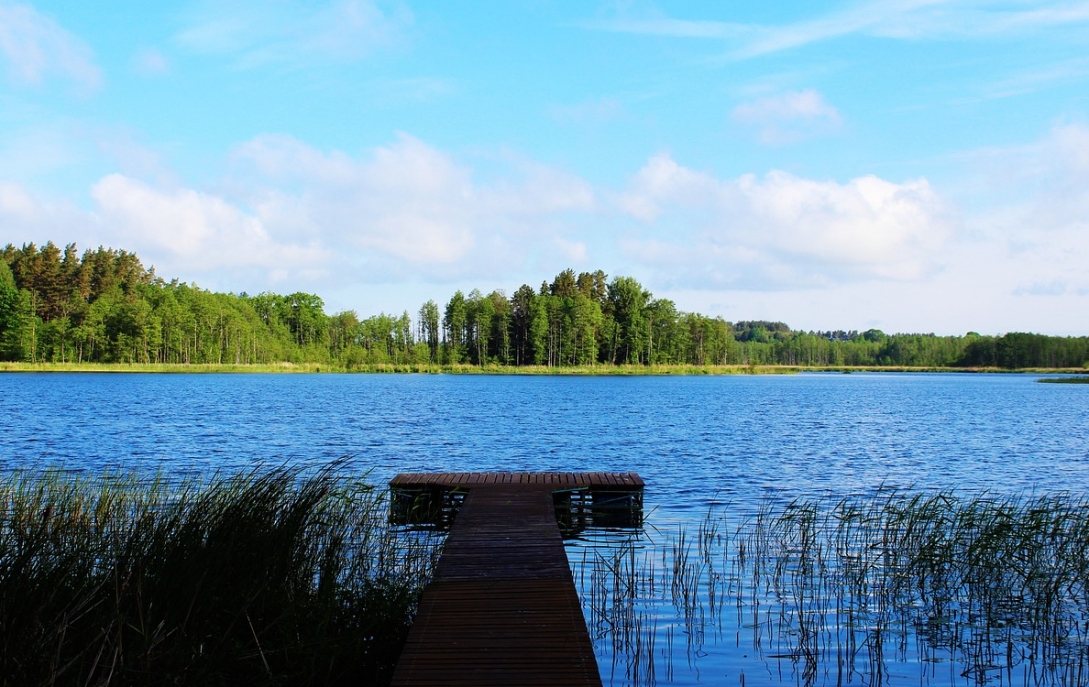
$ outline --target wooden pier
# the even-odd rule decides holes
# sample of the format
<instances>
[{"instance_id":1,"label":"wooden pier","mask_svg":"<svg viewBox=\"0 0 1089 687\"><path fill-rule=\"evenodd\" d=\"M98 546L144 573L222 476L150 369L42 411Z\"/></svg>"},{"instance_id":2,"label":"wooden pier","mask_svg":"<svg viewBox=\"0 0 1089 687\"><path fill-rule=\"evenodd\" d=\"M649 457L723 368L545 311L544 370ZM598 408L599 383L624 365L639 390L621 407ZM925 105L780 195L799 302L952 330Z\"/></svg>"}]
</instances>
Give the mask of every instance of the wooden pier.
<instances>
[{"instance_id":1,"label":"wooden pier","mask_svg":"<svg viewBox=\"0 0 1089 687\"><path fill-rule=\"evenodd\" d=\"M598 686L602 684L556 519L556 500L552 494L598 489L600 493L638 493L640 507L644 481L633 473L431 473L398 475L389 485L397 491L434 494L436 490L453 490L463 493L432 582L425 591L393 679L393 686L487 685Z\"/></svg>"}]
</instances>

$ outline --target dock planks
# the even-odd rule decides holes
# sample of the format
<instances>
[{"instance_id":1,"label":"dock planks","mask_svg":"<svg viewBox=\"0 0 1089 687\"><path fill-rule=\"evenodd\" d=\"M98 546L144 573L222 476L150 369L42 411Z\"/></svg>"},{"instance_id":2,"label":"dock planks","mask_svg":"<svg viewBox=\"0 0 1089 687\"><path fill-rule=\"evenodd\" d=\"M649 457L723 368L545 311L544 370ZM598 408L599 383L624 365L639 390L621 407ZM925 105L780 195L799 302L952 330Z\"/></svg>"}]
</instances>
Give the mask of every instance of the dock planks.
<instances>
[{"instance_id":1,"label":"dock planks","mask_svg":"<svg viewBox=\"0 0 1089 687\"><path fill-rule=\"evenodd\" d=\"M633 472L547 472L543 473L523 472L450 472L448 473L400 473L389 482L391 487L398 488L440 487L445 488L467 488L480 485L501 484L507 485L520 484L545 486L553 489L576 488L617 487L640 489L646 485L638 474Z\"/></svg>"},{"instance_id":2,"label":"dock planks","mask_svg":"<svg viewBox=\"0 0 1089 687\"><path fill-rule=\"evenodd\" d=\"M634 473L499 473L421 473L397 475L389 484L396 488L442 487L468 489L468 494L452 525L433 580L424 593L415 620L393 678L393 686L515 685L598 686L602 683L556 520L552 492L559 489L604 487L642 489L644 481Z\"/></svg>"}]
</instances>

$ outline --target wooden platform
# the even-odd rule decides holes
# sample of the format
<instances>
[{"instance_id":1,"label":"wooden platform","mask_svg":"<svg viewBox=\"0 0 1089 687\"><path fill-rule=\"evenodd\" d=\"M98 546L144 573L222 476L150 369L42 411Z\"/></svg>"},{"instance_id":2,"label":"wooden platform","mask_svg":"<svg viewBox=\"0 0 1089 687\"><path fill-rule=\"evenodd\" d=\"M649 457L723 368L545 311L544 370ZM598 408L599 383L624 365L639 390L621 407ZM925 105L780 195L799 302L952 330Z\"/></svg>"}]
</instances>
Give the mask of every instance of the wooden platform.
<instances>
[{"instance_id":1,"label":"wooden platform","mask_svg":"<svg viewBox=\"0 0 1089 687\"><path fill-rule=\"evenodd\" d=\"M437 487L469 490L452 525L432 583L427 587L393 678L393 686L487 685L596 686L602 683L557 524L553 490L604 486L642 491L643 482L635 473L433 473L397 475L390 487L406 488Z\"/></svg>"},{"instance_id":2,"label":"wooden platform","mask_svg":"<svg viewBox=\"0 0 1089 687\"><path fill-rule=\"evenodd\" d=\"M501 484L513 485L518 484L547 486L554 489L577 488L612 487L639 489L644 487L644 481L635 472L450 472L446 473L400 473L389 482L390 486L396 488L417 488L428 487L467 488L480 485Z\"/></svg>"}]
</instances>

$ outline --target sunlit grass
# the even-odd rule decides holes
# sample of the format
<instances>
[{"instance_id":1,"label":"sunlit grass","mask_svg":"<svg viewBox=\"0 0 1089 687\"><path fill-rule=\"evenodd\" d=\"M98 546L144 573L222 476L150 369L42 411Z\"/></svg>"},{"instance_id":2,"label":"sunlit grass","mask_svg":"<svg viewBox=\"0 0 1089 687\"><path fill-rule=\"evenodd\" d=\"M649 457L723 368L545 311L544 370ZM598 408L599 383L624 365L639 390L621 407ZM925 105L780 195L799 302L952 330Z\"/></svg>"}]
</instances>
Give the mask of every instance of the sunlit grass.
<instances>
[{"instance_id":1,"label":"sunlit grass","mask_svg":"<svg viewBox=\"0 0 1089 687\"><path fill-rule=\"evenodd\" d=\"M339 372L366 373L488 375L558 375L562 376L705 375L768 374L792 374L802 369L794 366L764 365L637 365L533 366L407 363L386 363L350 365L311 363L276 363L247 365L215 364L187 365L183 364L101 363L50 363L0 362L0 372L59 372L150 373L331 373Z\"/></svg>"},{"instance_id":2,"label":"sunlit grass","mask_svg":"<svg viewBox=\"0 0 1089 687\"><path fill-rule=\"evenodd\" d=\"M78 372L101 373L269 373L309 373L338 371L336 367L315 363L291 363L287 362L262 364L204 364L142 363L109 363L39 362L35 363L23 362L0 362L0 372Z\"/></svg>"},{"instance_id":3,"label":"sunlit grass","mask_svg":"<svg viewBox=\"0 0 1089 687\"><path fill-rule=\"evenodd\" d=\"M437 550L433 541L390 531L384 494L336 465L308 475L292 469L258 470L250 473L179 481L123 475L85 476L68 472L23 471L7 475L0 486L0 685L132 685L201 684L333 685L382 684L389 679Z\"/></svg>"},{"instance_id":4,"label":"sunlit grass","mask_svg":"<svg viewBox=\"0 0 1089 687\"><path fill-rule=\"evenodd\" d=\"M0 362L0 372L190 373L328 373L497 375L626 376L795 374L801 372L826 372L849 373L861 372L944 373L1085 373L1083 368L1030 368L1013 370L1001 368L910 366L759 365L747 364L701 365L680 364L624 365L603 364L574 366L513 366L490 363L485 365L413 363L374 363L346 365L339 363L295 363L287 362L256 364L188 364L104 363ZM1062 378L1046 378L1038 381L1086 383L1086 376L1071 376Z\"/></svg>"}]
</instances>

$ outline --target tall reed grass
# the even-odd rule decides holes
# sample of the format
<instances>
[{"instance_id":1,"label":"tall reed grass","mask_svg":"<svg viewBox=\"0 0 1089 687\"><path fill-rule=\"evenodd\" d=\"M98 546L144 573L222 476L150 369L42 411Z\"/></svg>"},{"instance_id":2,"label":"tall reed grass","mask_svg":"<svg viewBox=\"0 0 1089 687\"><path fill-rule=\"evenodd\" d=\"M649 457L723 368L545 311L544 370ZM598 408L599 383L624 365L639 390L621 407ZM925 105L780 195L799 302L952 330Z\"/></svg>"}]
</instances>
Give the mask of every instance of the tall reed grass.
<instances>
[{"instance_id":1,"label":"tall reed grass","mask_svg":"<svg viewBox=\"0 0 1089 687\"><path fill-rule=\"evenodd\" d=\"M87 476L61 471L25 471L7 475L0 484L0 685L13 687L75 685L362 685L387 683L438 550L436 540L387 528L384 496L339 464L308 474L285 468L178 481L129 475Z\"/></svg>"},{"instance_id":2,"label":"tall reed grass","mask_svg":"<svg viewBox=\"0 0 1089 687\"><path fill-rule=\"evenodd\" d=\"M1089 685L1089 500L1080 495L1008 496L921 493L880 489L867 496L811 498L778 505L766 502L755 515L740 520L726 510L712 509L700 524L588 548L574 565L590 627L601 652L623 669L626 684L651 684L671 677L683 660L695 674L729 675L732 684L786 682L809 686L850 684ZM634 635L657 632L657 639ZM655 646L658 657L646 655Z\"/></svg>"}]
</instances>

